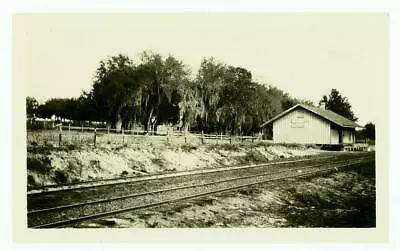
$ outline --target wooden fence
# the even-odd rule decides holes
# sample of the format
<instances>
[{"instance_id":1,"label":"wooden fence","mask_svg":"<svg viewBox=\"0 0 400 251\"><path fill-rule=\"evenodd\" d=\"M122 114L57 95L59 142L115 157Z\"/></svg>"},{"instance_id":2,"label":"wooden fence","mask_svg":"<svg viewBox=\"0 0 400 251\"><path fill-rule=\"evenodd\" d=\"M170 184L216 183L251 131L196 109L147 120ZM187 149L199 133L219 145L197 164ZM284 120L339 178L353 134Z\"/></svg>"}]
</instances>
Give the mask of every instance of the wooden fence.
<instances>
[{"instance_id":1,"label":"wooden fence","mask_svg":"<svg viewBox=\"0 0 400 251\"><path fill-rule=\"evenodd\" d=\"M243 136L216 134L194 133L168 130L165 132L155 132L139 130L119 130L108 128L80 127L66 126L58 125L56 130L50 130L32 131L27 133L27 139L28 145L46 145L48 144L61 146L74 144L72 145L88 144L96 147L96 145L109 144L125 145L150 143L155 144L183 144L192 143L196 144L217 143L227 143L231 144L240 142L249 141L253 142L261 139L261 136Z\"/></svg>"}]
</instances>

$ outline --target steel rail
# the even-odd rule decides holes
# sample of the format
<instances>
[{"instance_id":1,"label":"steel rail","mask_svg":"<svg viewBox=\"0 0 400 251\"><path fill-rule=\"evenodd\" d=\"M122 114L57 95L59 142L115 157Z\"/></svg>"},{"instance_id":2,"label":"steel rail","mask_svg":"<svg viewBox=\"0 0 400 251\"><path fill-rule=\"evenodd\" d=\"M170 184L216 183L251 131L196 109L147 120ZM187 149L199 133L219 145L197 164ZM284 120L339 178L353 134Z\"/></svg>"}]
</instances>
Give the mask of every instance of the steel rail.
<instances>
[{"instance_id":1,"label":"steel rail","mask_svg":"<svg viewBox=\"0 0 400 251\"><path fill-rule=\"evenodd\" d=\"M231 181L249 178L271 174L276 174L293 171L291 167L291 169L282 170L274 173L268 172L245 176L220 180L213 182L204 183L191 185L181 186L165 189L163 189L134 194L130 194L122 196L105 199L98 200L79 203L49 208L40 209L36 210L28 211L28 215L31 214L40 213L58 210L69 208L77 207L85 205L95 204L114 201L123 199L137 197L152 194L165 192L189 188L197 187L203 185L209 185L221 183ZM301 168L307 168L320 166L325 164L314 165L301 167L296 167L296 169Z\"/></svg>"},{"instance_id":2,"label":"steel rail","mask_svg":"<svg viewBox=\"0 0 400 251\"><path fill-rule=\"evenodd\" d=\"M98 187L117 184L135 183L136 182L144 181L161 179L173 177L177 177L188 176L197 174L214 173L233 170L237 170L249 168L255 168L259 167L280 165L294 163L299 163L309 161L317 161L325 159L329 159L338 158L340 155L333 155L331 156L327 156L316 158L298 159L294 160L282 161L252 165L236 166L224 167L213 169L207 169L193 170L173 173L163 174L157 174L149 175L138 177L129 177L105 179L101 180L89 181L85 181L73 183L64 184L60 185L52 185L42 186L28 192L28 196L34 195L38 195L46 193L52 193L62 191L84 189L92 187ZM53 190L45 190L51 188L57 188ZM112 182L117 181L119 182Z\"/></svg>"},{"instance_id":3,"label":"steel rail","mask_svg":"<svg viewBox=\"0 0 400 251\"><path fill-rule=\"evenodd\" d=\"M332 165L333 164L339 164L347 162L347 160L343 160L335 163L321 163L313 165L286 168L285 170L281 170L276 172L271 172L271 170L267 172L263 172L251 175L243 176L232 178L224 179L212 182L189 185L174 187L166 189L162 189L145 192L132 194L110 198L84 202L67 205L64 205L55 207L47 208L28 211L28 215L33 214L59 210L76 207L87 205L96 204L131 198L153 194L171 191L183 189L209 185L238 180L252 178L254 177L279 174L287 172L291 172L295 169L304 168L309 168L316 167L328 164ZM356 158L350 161L358 161Z\"/></svg>"},{"instance_id":4,"label":"steel rail","mask_svg":"<svg viewBox=\"0 0 400 251\"><path fill-rule=\"evenodd\" d=\"M260 181L230 187L196 194L158 202L152 203L131 207L100 213L60 221L38 225L32 226L29 228L41 228L56 227L66 225L68 225L86 220L93 219L135 210L157 206L164 204L203 196L237 189L264 183L272 181L281 180L291 178L297 178L334 170L338 172L338 168L354 165L356 164L367 163L375 159L370 157L369 159L355 160L347 161L348 163L340 165L343 161L332 164L336 166L316 170L303 173L295 175L291 175L282 177L278 177L267 179ZM267 173L269 174L260 175L260 174L247 177L234 178L232 179L210 183L193 185L189 186L185 186L172 189L149 192L141 195L139 194L135 196L142 196L151 194L171 191L176 190L181 190L196 187L200 187L220 183L233 181L239 179L244 179L254 177L266 176L270 175L279 174L279 173ZM110 202L110 199L103 201L103 203ZM287 170L280 173L292 171L294 170ZM45 212L46 210L41 211Z\"/></svg>"}]
</instances>

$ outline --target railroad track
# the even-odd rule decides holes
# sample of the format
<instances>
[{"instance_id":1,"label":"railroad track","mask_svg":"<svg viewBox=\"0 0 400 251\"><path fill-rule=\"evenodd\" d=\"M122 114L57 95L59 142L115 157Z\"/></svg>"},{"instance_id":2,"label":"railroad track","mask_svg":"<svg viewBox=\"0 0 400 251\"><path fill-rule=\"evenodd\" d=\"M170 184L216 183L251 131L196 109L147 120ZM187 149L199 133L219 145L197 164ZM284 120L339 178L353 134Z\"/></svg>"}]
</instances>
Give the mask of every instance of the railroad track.
<instances>
[{"instance_id":1,"label":"railroad track","mask_svg":"<svg viewBox=\"0 0 400 251\"><path fill-rule=\"evenodd\" d=\"M77 190L87 188L105 186L117 184L125 184L134 182L138 182L148 180L154 180L166 178L199 174L208 173L212 173L223 172L241 169L249 169L255 167L263 167L280 165L297 164L303 162L314 161L312 162L323 160L330 161L341 158L341 159L354 157L355 154L346 154L335 154L329 155L315 158L315 157L310 158L294 159L282 161L272 161L267 163L261 164L218 168L186 171L174 173L164 174L157 174L141 176L112 178L99 180L84 181L72 183L64 184L59 184L49 185L37 187L28 187L28 196L35 194L39 194L50 193L69 190Z\"/></svg>"},{"instance_id":2,"label":"railroad track","mask_svg":"<svg viewBox=\"0 0 400 251\"><path fill-rule=\"evenodd\" d=\"M167 177L116 183L96 185L48 192L28 194L28 227L35 228L48 228L66 226L83 221L150 207L158 206L168 203L190 199L216 193L220 193L258 184L285 179L306 177L340 170L347 167L373 161L375 157L370 154L357 154L332 158L324 158L282 162L274 165L254 165L227 170L223 171L218 170Z\"/></svg>"},{"instance_id":3,"label":"railroad track","mask_svg":"<svg viewBox=\"0 0 400 251\"><path fill-rule=\"evenodd\" d=\"M244 171L255 173L262 171L271 170L294 167L299 165L310 165L316 163L322 164L327 163L341 159L343 160L352 158L359 155L351 154L345 155L327 156L318 158L295 160L281 161L277 162L254 165L241 166L181 172L161 175L150 175L137 178L115 179L111 179L102 181L88 182L84 182L66 185L56 186L52 186L49 191L47 186L44 189L28 192L28 210L34 210L72 204L78 201L90 200L104 198L109 198L109 194L116 196L121 196L132 193L132 191L141 192L153 191L152 187L163 188L173 187L179 184L189 183L196 179L205 180L205 176L208 181L216 180L220 179L222 171L227 176L242 175Z\"/></svg>"}]
</instances>

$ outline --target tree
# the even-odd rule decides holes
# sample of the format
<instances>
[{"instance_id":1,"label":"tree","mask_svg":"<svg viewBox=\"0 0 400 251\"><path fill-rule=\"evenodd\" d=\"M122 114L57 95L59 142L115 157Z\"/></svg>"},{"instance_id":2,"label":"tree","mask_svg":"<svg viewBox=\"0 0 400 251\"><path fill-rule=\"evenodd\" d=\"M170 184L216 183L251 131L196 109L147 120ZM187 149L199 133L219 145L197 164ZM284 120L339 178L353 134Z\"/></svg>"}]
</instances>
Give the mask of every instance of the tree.
<instances>
[{"instance_id":1,"label":"tree","mask_svg":"<svg viewBox=\"0 0 400 251\"><path fill-rule=\"evenodd\" d=\"M104 119L115 128L120 129L122 128L122 111L126 108L140 104L140 101L138 95L140 88L140 82L134 68L133 61L125 55L119 54L120 55L110 57L106 60L102 60L96 71L93 87L91 93L97 112L97 117Z\"/></svg>"},{"instance_id":2,"label":"tree","mask_svg":"<svg viewBox=\"0 0 400 251\"><path fill-rule=\"evenodd\" d=\"M241 134L245 131L249 131L252 126L253 122L252 120L254 111L251 107L253 98L256 94L254 91L257 85L252 80L252 73L246 69L240 67L228 66L227 70L225 71L223 85L221 90L219 106L217 110L217 119L219 123L219 127L225 131L227 129L231 131L231 133L237 132ZM246 126L246 130L244 130Z\"/></svg>"},{"instance_id":3,"label":"tree","mask_svg":"<svg viewBox=\"0 0 400 251\"><path fill-rule=\"evenodd\" d=\"M200 118L203 113L204 109L203 102L202 104L201 99L199 87L195 81L190 80L186 82L182 82L178 89L179 99L178 108L179 106L179 118L182 123L183 129L187 132L189 128L196 120L199 116Z\"/></svg>"},{"instance_id":4,"label":"tree","mask_svg":"<svg viewBox=\"0 0 400 251\"><path fill-rule=\"evenodd\" d=\"M370 139L375 140L375 125L371 122L370 122L366 124L363 131L364 131L364 136L366 139Z\"/></svg>"},{"instance_id":5,"label":"tree","mask_svg":"<svg viewBox=\"0 0 400 251\"><path fill-rule=\"evenodd\" d=\"M59 98L52 98L48 100L44 103L45 104L39 106L38 110L40 114L40 117L46 118L50 118L54 115L59 118L66 118L65 99Z\"/></svg>"},{"instance_id":6,"label":"tree","mask_svg":"<svg viewBox=\"0 0 400 251\"><path fill-rule=\"evenodd\" d=\"M102 116L102 112L97 110L96 108L96 104L94 100L93 93L91 92L87 92L83 91L82 93L76 101L77 111L75 115L75 119L81 122L88 121L104 121L104 119Z\"/></svg>"},{"instance_id":7,"label":"tree","mask_svg":"<svg viewBox=\"0 0 400 251\"><path fill-rule=\"evenodd\" d=\"M342 97L336 89L332 89L330 94L328 98L325 94L319 102L319 106L320 105L325 102L325 108L334 112L350 120L354 121L354 122L358 120L355 116L351 109L351 105L346 97Z\"/></svg>"},{"instance_id":8,"label":"tree","mask_svg":"<svg viewBox=\"0 0 400 251\"><path fill-rule=\"evenodd\" d=\"M210 129L214 127L216 122L216 112L220 97L220 90L223 84L223 76L226 69L225 65L221 63L215 61L214 58L204 58L202 61L196 77L196 82L198 86L199 90L199 97L202 104L203 108L200 121L201 125L205 130Z\"/></svg>"},{"instance_id":9,"label":"tree","mask_svg":"<svg viewBox=\"0 0 400 251\"><path fill-rule=\"evenodd\" d=\"M157 125L166 121L175 121L179 119L179 108L183 109L186 114L191 110L190 106L190 102L180 102L181 98L188 94L184 87L189 81L190 70L180 61L172 56L164 58L161 55L150 52L143 52L140 56L140 60L136 65L129 57L120 54L101 61L96 73L93 87L90 93L91 99L95 105L97 111L98 117L112 124L116 128L128 127L132 122L141 122L144 126L145 130L155 130Z\"/></svg>"},{"instance_id":10,"label":"tree","mask_svg":"<svg viewBox=\"0 0 400 251\"><path fill-rule=\"evenodd\" d=\"M60 118L66 118L76 121L101 121L106 122L113 127L119 129L125 128L130 129L133 124L141 123L146 131L156 130L157 126L162 123L179 123L180 128L186 130L190 128L207 132L217 132L247 134L259 132L261 124L284 110L298 103L309 103L311 102L295 99L278 88L257 83L252 78L252 74L248 69L225 64L217 61L212 58L204 58L201 64L196 76L192 77L190 70L184 63L173 56L164 57L159 54L150 52L144 52L138 56L138 60L134 61L127 56L120 54L101 60L95 74L91 90L83 93L77 98L62 99L58 98L49 99L37 108L37 112L41 117L48 118L54 115ZM341 95L333 95L333 100Z\"/></svg>"},{"instance_id":11,"label":"tree","mask_svg":"<svg viewBox=\"0 0 400 251\"><path fill-rule=\"evenodd\" d=\"M37 116L39 104L37 100L33 97L26 97L26 115L28 119L31 119Z\"/></svg>"},{"instance_id":12,"label":"tree","mask_svg":"<svg viewBox=\"0 0 400 251\"><path fill-rule=\"evenodd\" d=\"M182 96L187 95L182 91L189 80L190 71L184 64L173 56L168 56L165 60L161 55L150 52L144 52L141 56L141 64L136 67L136 70L140 76L140 80L142 84L141 94L141 105L144 119L143 123L146 131L150 129L156 130L157 125L165 121L170 121L176 119L177 112L179 113L178 107L179 100L178 95ZM181 104L181 108L184 108L187 113L189 107L187 102Z\"/></svg>"}]
</instances>

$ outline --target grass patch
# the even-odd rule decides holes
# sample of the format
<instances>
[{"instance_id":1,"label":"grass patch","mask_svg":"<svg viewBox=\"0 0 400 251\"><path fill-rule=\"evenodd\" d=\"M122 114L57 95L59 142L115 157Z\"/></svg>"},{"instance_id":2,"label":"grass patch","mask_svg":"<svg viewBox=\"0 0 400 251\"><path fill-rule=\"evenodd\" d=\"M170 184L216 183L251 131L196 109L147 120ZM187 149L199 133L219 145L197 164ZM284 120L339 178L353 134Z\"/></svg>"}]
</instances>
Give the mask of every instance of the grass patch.
<instances>
[{"instance_id":1,"label":"grass patch","mask_svg":"<svg viewBox=\"0 0 400 251\"><path fill-rule=\"evenodd\" d=\"M225 143L223 144L215 144L209 145L207 146L207 150L212 151L220 150L231 151L238 151L240 150L240 146L236 144L233 144Z\"/></svg>"},{"instance_id":2,"label":"grass patch","mask_svg":"<svg viewBox=\"0 0 400 251\"><path fill-rule=\"evenodd\" d=\"M197 146L190 144L184 144L186 145L182 145L181 148L183 152L191 152L197 150L198 148Z\"/></svg>"},{"instance_id":3,"label":"grass patch","mask_svg":"<svg viewBox=\"0 0 400 251\"><path fill-rule=\"evenodd\" d=\"M147 173L146 167L143 163L135 161L136 160L131 160L131 164L130 168L135 171L138 171L142 173Z\"/></svg>"},{"instance_id":4,"label":"grass patch","mask_svg":"<svg viewBox=\"0 0 400 251\"><path fill-rule=\"evenodd\" d=\"M100 161L98 160L91 160L89 161L90 169L94 169L92 170L98 173L101 172L102 169L101 168Z\"/></svg>"},{"instance_id":5,"label":"grass patch","mask_svg":"<svg viewBox=\"0 0 400 251\"><path fill-rule=\"evenodd\" d=\"M68 144L65 148L70 151L80 149L80 147L79 147L75 144Z\"/></svg>"},{"instance_id":6,"label":"grass patch","mask_svg":"<svg viewBox=\"0 0 400 251\"><path fill-rule=\"evenodd\" d=\"M36 158L28 157L27 160L27 168L29 171L36 172L42 174L44 174L49 173L52 168L51 165L51 160L47 157Z\"/></svg>"},{"instance_id":7,"label":"grass patch","mask_svg":"<svg viewBox=\"0 0 400 251\"><path fill-rule=\"evenodd\" d=\"M240 163L241 162L242 164L249 163L261 163L268 162L269 160L269 159L257 151L250 151L249 153L248 151L244 157L238 157Z\"/></svg>"},{"instance_id":8,"label":"grass patch","mask_svg":"<svg viewBox=\"0 0 400 251\"><path fill-rule=\"evenodd\" d=\"M160 158L154 158L150 160L152 161L152 163L159 166L163 168L164 166L165 168L165 160Z\"/></svg>"},{"instance_id":9,"label":"grass patch","mask_svg":"<svg viewBox=\"0 0 400 251\"><path fill-rule=\"evenodd\" d=\"M35 179L32 175L28 175L27 179L27 183L28 187L32 187L37 186L36 180Z\"/></svg>"},{"instance_id":10,"label":"grass patch","mask_svg":"<svg viewBox=\"0 0 400 251\"><path fill-rule=\"evenodd\" d=\"M37 154L47 155L51 154L51 151L69 151L78 150L82 149L82 146L75 144L69 144L63 145L59 147L58 146L56 147L50 144L42 145L34 144L30 144L32 145L27 146L27 151L28 153Z\"/></svg>"},{"instance_id":11,"label":"grass patch","mask_svg":"<svg viewBox=\"0 0 400 251\"><path fill-rule=\"evenodd\" d=\"M320 177L312 179L306 183L295 182L290 184L288 188L284 189L282 193L285 194L287 204L281 207L278 212L287 219L288 226L323 227L376 227L376 221L375 212L376 208L375 181L371 169L375 168L364 164L364 166L358 168L362 173L357 173L357 167L356 170L333 174L323 178Z\"/></svg>"},{"instance_id":12,"label":"grass patch","mask_svg":"<svg viewBox=\"0 0 400 251\"><path fill-rule=\"evenodd\" d=\"M55 149L56 148L51 145L42 145L38 146L34 145L36 146L27 146L27 151L28 153L37 154L49 155L50 153L50 151L55 150Z\"/></svg>"},{"instance_id":13,"label":"grass patch","mask_svg":"<svg viewBox=\"0 0 400 251\"><path fill-rule=\"evenodd\" d=\"M68 175L64 172L66 171L59 170L55 170L55 171L54 175L55 173L54 181L58 184L64 184L68 182Z\"/></svg>"}]
</instances>

